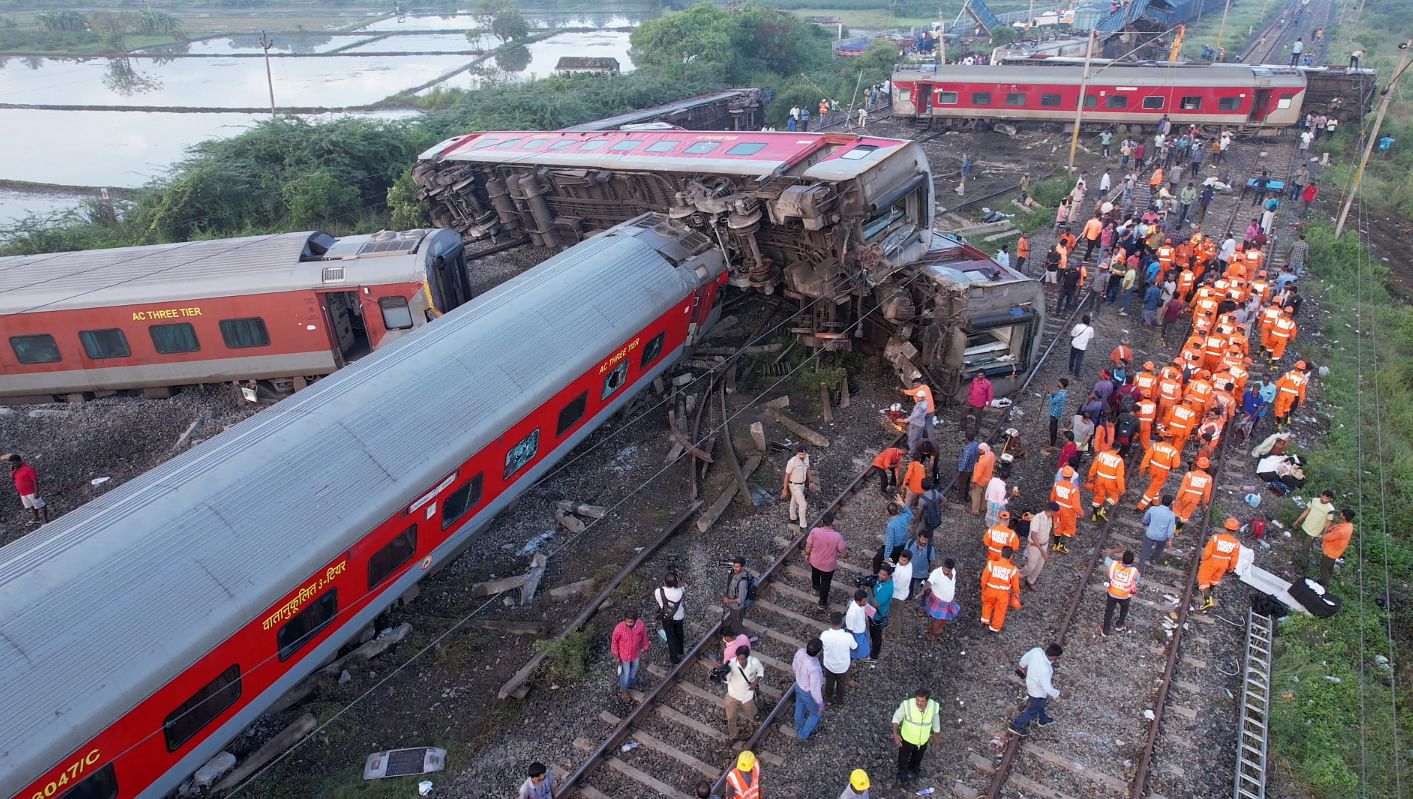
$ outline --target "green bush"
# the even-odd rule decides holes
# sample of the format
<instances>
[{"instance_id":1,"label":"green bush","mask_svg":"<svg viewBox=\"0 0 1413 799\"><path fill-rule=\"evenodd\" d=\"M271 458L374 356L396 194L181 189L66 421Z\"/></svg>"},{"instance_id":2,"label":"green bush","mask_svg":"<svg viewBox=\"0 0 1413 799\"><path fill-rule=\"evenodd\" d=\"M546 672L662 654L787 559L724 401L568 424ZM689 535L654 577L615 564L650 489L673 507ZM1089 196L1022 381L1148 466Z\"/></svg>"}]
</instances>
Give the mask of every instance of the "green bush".
<instances>
[{"instance_id":1,"label":"green bush","mask_svg":"<svg viewBox=\"0 0 1413 799\"><path fill-rule=\"evenodd\" d=\"M543 675L559 685L571 685L582 681L587 677L588 670L590 643L589 631L581 629L559 638L538 640L534 644L535 651L546 655L542 671Z\"/></svg>"}]
</instances>

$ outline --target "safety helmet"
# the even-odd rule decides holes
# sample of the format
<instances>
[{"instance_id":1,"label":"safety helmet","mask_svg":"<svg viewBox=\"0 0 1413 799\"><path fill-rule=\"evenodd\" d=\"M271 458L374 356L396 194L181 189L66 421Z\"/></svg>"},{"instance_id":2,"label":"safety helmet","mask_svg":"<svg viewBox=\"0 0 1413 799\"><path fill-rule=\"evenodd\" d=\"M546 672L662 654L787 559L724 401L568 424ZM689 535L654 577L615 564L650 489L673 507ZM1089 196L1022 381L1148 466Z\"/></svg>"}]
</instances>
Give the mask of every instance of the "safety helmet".
<instances>
[{"instance_id":1,"label":"safety helmet","mask_svg":"<svg viewBox=\"0 0 1413 799\"><path fill-rule=\"evenodd\" d=\"M1237 531L1240 527L1239 521L1234 517L1229 517L1225 520L1224 525L1225 529L1231 531Z\"/></svg>"},{"instance_id":2,"label":"safety helmet","mask_svg":"<svg viewBox=\"0 0 1413 799\"><path fill-rule=\"evenodd\" d=\"M850 785L856 791L861 792L870 789L870 780L868 774L862 769L855 769L851 772L850 779Z\"/></svg>"},{"instance_id":3,"label":"safety helmet","mask_svg":"<svg viewBox=\"0 0 1413 799\"><path fill-rule=\"evenodd\" d=\"M1207 456L1203 456L1198 458L1196 464L1198 468L1202 469L1206 469L1210 467L1210 460Z\"/></svg>"},{"instance_id":4,"label":"safety helmet","mask_svg":"<svg viewBox=\"0 0 1413 799\"><path fill-rule=\"evenodd\" d=\"M1150 360L1144 363L1143 366L1144 370L1152 371L1156 368L1154 362Z\"/></svg>"},{"instance_id":5,"label":"safety helmet","mask_svg":"<svg viewBox=\"0 0 1413 799\"><path fill-rule=\"evenodd\" d=\"M753 752L749 750L743 750L738 757L736 765L737 769L744 771L750 771L754 769L757 763L757 759Z\"/></svg>"},{"instance_id":6,"label":"safety helmet","mask_svg":"<svg viewBox=\"0 0 1413 799\"><path fill-rule=\"evenodd\" d=\"M1296 362L1295 367L1298 370L1304 370L1308 369L1308 365L1305 360L1301 360Z\"/></svg>"},{"instance_id":7,"label":"safety helmet","mask_svg":"<svg viewBox=\"0 0 1413 799\"><path fill-rule=\"evenodd\" d=\"M1061 473L1063 477L1068 478L1075 476L1075 471L1072 467L1067 465L1062 468Z\"/></svg>"}]
</instances>

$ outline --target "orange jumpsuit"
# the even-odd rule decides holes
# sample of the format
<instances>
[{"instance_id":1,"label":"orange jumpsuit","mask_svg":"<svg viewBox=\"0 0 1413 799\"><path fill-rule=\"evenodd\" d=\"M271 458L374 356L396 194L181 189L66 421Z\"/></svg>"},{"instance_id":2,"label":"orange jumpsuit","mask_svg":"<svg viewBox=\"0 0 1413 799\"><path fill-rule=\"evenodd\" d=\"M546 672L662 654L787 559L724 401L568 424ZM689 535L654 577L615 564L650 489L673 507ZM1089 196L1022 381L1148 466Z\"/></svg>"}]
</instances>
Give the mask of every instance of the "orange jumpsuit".
<instances>
[{"instance_id":1,"label":"orange jumpsuit","mask_svg":"<svg viewBox=\"0 0 1413 799\"><path fill-rule=\"evenodd\" d=\"M1107 451L1112 445L1114 441L1114 429L1112 424L1106 420L1097 425L1090 442L1090 451L1097 453Z\"/></svg>"},{"instance_id":2,"label":"orange jumpsuit","mask_svg":"<svg viewBox=\"0 0 1413 799\"><path fill-rule=\"evenodd\" d=\"M1140 424L1139 437L1142 448L1147 451L1152 445L1152 429L1157 417L1157 403L1151 399L1142 399L1137 403L1136 412Z\"/></svg>"},{"instance_id":3,"label":"orange jumpsuit","mask_svg":"<svg viewBox=\"0 0 1413 799\"><path fill-rule=\"evenodd\" d=\"M1153 372L1147 371L1141 371L1134 376L1134 383L1138 390L1140 396L1146 398L1150 399L1156 396L1158 377Z\"/></svg>"},{"instance_id":4,"label":"orange jumpsuit","mask_svg":"<svg viewBox=\"0 0 1413 799\"><path fill-rule=\"evenodd\" d=\"M1181 452L1168 441L1158 441L1145 454L1140 464L1140 471L1149 475L1150 482L1137 506L1139 510L1145 510L1158 500L1172 470L1181 464Z\"/></svg>"},{"instance_id":5,"label":"orange jumpsuit","mask_svg":"<svg viewBox=\"0 0 1413 799\"><path fill-rule=\"evenodd\" d=\"M1082 512L1082 497L1080 488L1064 479L1054 484L1049 500L1056 503L1060 506L1054 527L1054 536L1071 538L1075 536L1077 516Z\"/></svg>"},{"instance_id":6,"label":"orange jumpsuit","mask_svg":"<svg viewBox=\"0 0 1413 799\"><path fill-rule=\"evenodd\" d=\"M1185 448L1186 442L1199 421L1199 415L1192 407L1185 403L1181 403L1174 406L1169 412L1163 423L1163 433L1171 439L1174 446L1180 452Z\"/></svg>"},{"instance_id":7,"label":"orange jumpsuit","mask_svg":"<svg viewBox=\"0 0 1413 799\"><path fill-rule=\"evenodd\" d=\"M1003 559L989 560L981 573L980 582L981 592L981 622L994 632L1001 632L1008 609L1013 605L1017 610L1021 607L1019 599L1019 569L1010 561Z\"/></svg>"},{"instance_id":8,"label":"orange jumpsuit","mask_svg":"<svg viewBox=\"0 0 1413 799\"><path fill-rule=\"evenodd\" d=\"M1199 413L1205 413L1212 401L1213 391L1213 384L1206 378L1195 377L1188 381L1183 401Z\"/></svg>"},{"instance_id":9,"label":"orange jumpsuit","mask_svg":"<svg viewBox=\"0 0 1413 799\"><path fill-rule=\"evenodd\" d=\"M1181 522L1186 523L1198 509L1210 503L1214 482L1211 476L1199 468L1194 468L1185 475L1178 491L1173 508L1174 513Z\"/></svg>"},{"instance_id":10,"label":"orange jumpsuit","mask_svg":"<svg viewBox=\"0 0 1413 799\"><path fill-rule=\"evenodd\" d=\"M1177 296L1181 298L1187 297L1195 285L1196 280L1196 276L1191 269L1183 269L1179 274L1177 278Z\"/></svg>"},{"instance_id":11,"label":"orange jumpsuit","mask_svg":"<svg viewBox=\"0 0 1413 799\"><path fill-rule=\"evenodd\" d=\"M1222 358L1228 348L1228 338L1217 331L1212 331L1204 338L1203 347L1203 368L1209 371L1218 371Z\"/></svg>"},{"instance_id":12,"label":"orange jumpsuit","mask_svg":"<svg viewBox=\"0 0 1413 799\"><path fill-rule=\"evenodd\" d=\"M1298 332L1298 327L1293 319L1283 313L1273 323L1270 336L1271 344L1269 348L1273 360L1280 360L1284 355L1285 349L1296 336Z\"/></svg>"},{"instance_id":13,"label":"orange jumpsuit","mask_svg":"<svg viewBox=\"0 0 1413 799\"><path fill-rule=\"evenodd\" d=\"M1005 547L1011 547L1014 552L1020 551L1020 541L1018 535L1009 527L1003 523L999 523L986 530L983 536L983 543L986 548L988 560L999 560L1002 556L1002 552Z\"/></svg>"},{"instance_id":14,"label":"orange jumpsuit","mask_svg":"<svg viewBox=\"0 0 1413 799\"><path fill-rule=\"evenodd\" d=\"M1091 504L1095 510L1106 504L1112 505L1117 503L1125 490L1125 466L1123 458L1114 451L1101 451L1094 461L1089 471L1089 480L1094 486Z\"/></svg>"},{"instance_id":15,"label":"orange jumpsuit","mask_svg":"<svg viewBox=\"0 0 1413 799\"><path fill-rule=\"evenodd\" d=\"M1223 425L1221 421L1210 416L1198 427L1198 457L1212 458L1220 441Z\"/></svg>"},{"instance_id":16,"label":"orange jumpsuit","mask_svg":"<svg viewBox=\"0 0 1413 799\"><path fill-rule=\"evenodd\" d=\"M1264 309L1258 317L1260 332L1260 342L1262 349L1270 350L1272 345L1271 335L1275 322L1283 313L1283 309L1279 306L1274 304Z\"/></svg>"},{"instance_id":17,"label":"orange jumpsuit","mask_svg":"<svg viewBox=\"0 0 1413 799\"><path fill-rule=\"evenodd\" d=\"M1165 244L1156 248L1154 255L1160 264L1160 280L1167 275L1168 271L1172 268L1175 257L1175 249L1169 245Z\"/></svg>"},{"instance_id":18,"label":"orange jumpsuit","mask_svg":"<svg viewBox=\"0 0 1413 799\"><path fill-rule=\"evenodd\" d=\"M1305 399L1309 376L1297 370L1291 370L1284 374L1276 383L1277 394L1274 404L1274 415L1278 421L1283 419L1291 413L1297 400L1303 403Z\"/></svg>"},{"instance_id":19,"label":"orange jumpsuit","mask_svg":"<svg viewBox=\"0 0 1413 799\"><path fill-rule=\"evenodd\" d=\"M1204 549L1197 576L1198 588L1204 591L1217 585L1224 575L1235 570L1238 558L1240 546L1239 541L1229 533L1221 532L1210 536Z\"/></svg>"},{"instance_id":20,"label":"orange jumpsuit","mask_svg":"<svg viewBox=\"0 0 1413 799\"><path fill-rule=\"evenodd\" d=\"M1158 385L1158 415L1159 419L1165 419L1170 410L1181 402L1183 389L1181 379L1169 372L1165 372Z\"/></svg>"}]
</instances>

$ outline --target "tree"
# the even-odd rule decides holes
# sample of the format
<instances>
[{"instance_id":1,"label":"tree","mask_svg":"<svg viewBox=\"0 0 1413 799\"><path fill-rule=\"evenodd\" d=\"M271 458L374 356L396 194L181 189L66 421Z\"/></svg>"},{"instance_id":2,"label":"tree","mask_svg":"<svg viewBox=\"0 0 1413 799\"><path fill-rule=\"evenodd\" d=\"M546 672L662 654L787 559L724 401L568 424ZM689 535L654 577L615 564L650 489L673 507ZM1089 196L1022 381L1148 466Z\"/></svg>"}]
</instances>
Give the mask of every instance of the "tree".
<instances>
[{"instance_id":1,"label":"tree","mask_svg":"<svg viewBox=\"0 0 1413 799\"><path fill-rule=\"evenodd\" d=\"M533 58L529 49L522 45L514 45L499 48L495 53L494 59L497 67L507 73L521 72L527 68Z\"/></svg>"},{"instance_id":2,"label":"tree","mask_svg":"<svg viewBox=\"0 0 1413 799\"><path fill-rule=\"evenodd\" d=\"M657 19L646 21L631 33L630 39L633 62L641 69L655 70L666 76L682 78L693 76L701 79L727 81L733 79L740 71L740 55L733 42L733 27L730 14L716 5L702 4L683 12L666 13Z\"/></svg>"},{"instance_id":3,"label":"tree","mask_svg":"<svg viewBox=\"0 0 1413 799\"><path fill-rule=\"evenodd\" d=\"M168 36L179 37L183 33L180 20L176 17L166 13L150 10L145 10L139 14L134 27L140 34L154 36Z\"/></svg>"},{"instance_id":4,"label":"tree","mask_svg":"<svg viewBox=\"0 0 1413 799\"><path fill-rule=\"evenodd\" d=\"M106 11L91 13L88 17L88 28L100 36L109 47L115 50L126 50L126 35L131 30L134 20L130 15Z\"/></svg>"},{"instance_id":5,"label":"tree","mask_svg":"<svg viewBox=\"0 0 1413 799\"><path fill-rule=\"evenodd\" d=\"M283 185L282 196L288 211L288 219L296 228L318 228L333 227L339 221L357 217L359 209L359 192L356 188L342 181L332 170L320 169L299 176Z\"/></svg>"},{"instance_id":6,"label":"tree","mask_svg":"<svg viewBox=\"0 0 1413 799\"><path fill-rule=\"evenodd\" d=\"M510 0L482 0L477 8L476 15L482 27L490 30L492 34L503 42L523 40L529 36L531 28L528 22Z\"/></svg>"},{"instance_id":7,"label":"tree","mask_svg":"<svg viewBox=\"0 0 1413 799\"><path fill-rule=\"evenodd\" d=\"M781 75L789 75L809 71L820 65L828 56L827 41L830 35L821 28L804 22L794 15L767 6L752 3L731 17L732 41L735 51L744 54L747 61ZM738 74L732 78L739 79L744 75Z\"/></svg>"},{"instance_id":8,"label":"tree","mask_svg":"<svg viewBox=\"0 0 1413 799\"><path fill-rule=\"evenodd\" d=\"M54 32L82 32L89 29L88 19L83 13L76 11L63 11L38 14L37 18L47 31Z\"/></svg>"},{"instance_id":9,"label":"tree","mask_svg":"<svg viewBox=\"0 0 1413 799\"><path fill-rule=\"evenodd\" d=\"M404 230L427 227L431 225L426 206L422 202L409 170L405 171L387 191L387 203L390 213L390 224L393 229Z\"/></svg>"}]
</instances>

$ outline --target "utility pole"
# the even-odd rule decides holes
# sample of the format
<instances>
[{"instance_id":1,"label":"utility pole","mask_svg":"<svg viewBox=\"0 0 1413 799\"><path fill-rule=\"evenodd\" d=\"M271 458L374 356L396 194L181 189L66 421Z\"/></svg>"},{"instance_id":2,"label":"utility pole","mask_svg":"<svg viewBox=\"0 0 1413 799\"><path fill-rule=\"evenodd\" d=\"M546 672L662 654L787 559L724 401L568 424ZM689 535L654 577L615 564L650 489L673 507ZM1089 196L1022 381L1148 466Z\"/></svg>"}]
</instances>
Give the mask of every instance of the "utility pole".
<instances>
[{"instance_id":1,"label":"utility pole","mask_svg":"<svg viewBox=\"0 0 1413 799\"><path fill-rule=\"evenodd\" d=\"M938 66L940 67L946 64L945 49L945 3L939 3L939 20L938 43Z\"/></svg>"},{"instance_id":2,"label":"utility pole","mask_svg":"<svg viewBox=\"0 0 1413 799\"><path fill-rule=\"evenodd\" d=\"M1225 27L1232 0L1226 0L1222 17L1216 37L1215 48L1218 52L1222 52L1222 45Z\"/></svg>"},{"instance_id":3,"label":"utility pole","mask_svg":"<svg viewBox=\"0 0 1413 799\"><path fill-rule=\"evenodd\" d=\"M264 58L267 75L267 84L269 92L270 106L272 117L277 116L273 88L273 84L269 52L275 42L265 29L259 30L260 38L260 43L264 52Z\"/></svg>"},{"instance_id":4,"label":"utility pole","mask_svg":"<svg viewBox=\"0 0 1413 799\"><path fill-rule=\"evenodd\" d=\"M1335 233L1336 237L1342 235L1353 202L1369 160L1387 110L1393 98L1396 84L1408 66L1410 58L1410 47L1413 47L1413 39L1399 44L1400 58L1387 86L1382 90L1382 98L1370 131L1368 135L1359 165L1354 176L1337 221Z\"/></svg>"},{"instance_id":5,"label":"utility pole","mask_svg":"<svg viewBox=\"0 0 1413 799\"><path fill-rule=\"evenodd\" d=\"M1067 170L1073 171L1082 122L1082 116L1090 75L1091 63L1097 32L1090 30L1081 82L1068 158Z\"/></svg>"}]
</instances>

